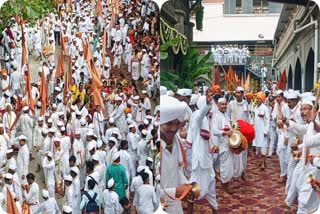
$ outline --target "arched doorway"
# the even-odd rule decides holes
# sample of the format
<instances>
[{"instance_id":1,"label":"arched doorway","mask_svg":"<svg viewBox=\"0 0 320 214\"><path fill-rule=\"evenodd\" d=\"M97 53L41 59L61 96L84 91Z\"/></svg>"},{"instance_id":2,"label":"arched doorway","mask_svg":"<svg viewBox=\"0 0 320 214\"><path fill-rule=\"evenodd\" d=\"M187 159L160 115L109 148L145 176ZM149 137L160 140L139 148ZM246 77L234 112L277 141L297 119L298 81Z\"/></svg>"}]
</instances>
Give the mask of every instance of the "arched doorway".
<instances>
[{"instance_id":1,"label":"arched doorway","mask_svg":"<svg viewBox=\"0 0 320 214\"><path fill-rule=\"evenodd\" d=\"M300 60L298 57L297 59L294 72L295 73L294 82L294 89L296 90L300 90L301 92L301 65Z\"/></svg>"},{"instance_id":2,"label":"arched doorway","mask_svg":"<svg viewBox=\"0 0 320 214\"><path fill-rule=\"evenodd\" d=\"M292 84L293 78L292 71L292 67L290 64L288 75L288 89L292 89Z\"/></svg>"},{"instance_id":3,"label":"arched doorway","mask_svg":"<svg viewBox=\"0 0 320 214\"><path fill-rule=\"evenodd\" d=\"M305 91L309 91L313 89L314 83L313 85L314 73L314 52L312 48L310 48L307 59L306 63L305 76Z\"/></svg>"}]
</instances>

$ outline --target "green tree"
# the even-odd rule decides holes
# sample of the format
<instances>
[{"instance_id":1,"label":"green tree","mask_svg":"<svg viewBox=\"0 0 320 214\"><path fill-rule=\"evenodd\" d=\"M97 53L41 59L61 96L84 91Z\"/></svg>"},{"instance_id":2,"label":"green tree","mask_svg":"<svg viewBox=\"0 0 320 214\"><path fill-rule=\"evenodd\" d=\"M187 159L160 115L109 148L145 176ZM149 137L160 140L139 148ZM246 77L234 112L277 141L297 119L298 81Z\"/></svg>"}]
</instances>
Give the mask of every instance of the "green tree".
<instances>
[{"instance_id":1,"label":"green tree","mask_svg":"<svg viewBox=\"0 0 320 214\"><path fill-rule=\"evenodd\" d=\"M0 9L0 32L2 32L10 23L10 19L13 17L17 16L19 17L23 20L31 23L31 25L34 24L37 19L42 18L48 14L49 12L54 10L54 5L57 5L58 1L56 0L8 0L8 1L4 3Z\"/></svg>"},{"instance_id":2,"label":"green tree","mask_svg":"<svg viewBox=\"0 0 320 214\"><path fill-rule=\"evenodd\" d=\"M182 57L180 62L178 62L179 67L176 73L173 73L165 71L161 71L160 76L161 74L161 85L166 87L171 90L176 91L177 88L193 88L195 80L200 76L206 74L211 78L211 73L212 63L209 63L208 61L211 55L211 52L202 57L200 53L197 49L195 45L189 45L186 55Z\"/></svg>"}]
</instances>

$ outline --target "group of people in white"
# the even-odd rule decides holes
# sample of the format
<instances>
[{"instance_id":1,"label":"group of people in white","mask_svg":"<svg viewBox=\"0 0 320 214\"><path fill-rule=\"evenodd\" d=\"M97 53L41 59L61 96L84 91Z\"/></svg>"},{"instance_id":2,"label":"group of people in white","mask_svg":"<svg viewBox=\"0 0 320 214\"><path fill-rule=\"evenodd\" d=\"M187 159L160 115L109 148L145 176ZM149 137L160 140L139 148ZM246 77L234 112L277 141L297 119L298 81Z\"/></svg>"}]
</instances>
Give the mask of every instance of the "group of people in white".
<instances>
[{"instance_id":1,"label":"group of people in white","mask_svg":"<svg viewBox=\"0 0 320 214\"><path fill-rule=\"evenodd\" d=\"M3 33L0 49L1 65L0 122L0 174L3 179L0 197L0 209L7 212L7 191L9 190L20 213L79 213L83 212L100 213L128 213L134 208L141 213L153 213L159 206L159 142L158 138L160 114L159 106L151 101L156 98L159 85L159 47L160 43L159 24L159 10L153 1L147 0L97 1L92 3L87 1L73 1L71 6L68 1L58 6L59 14L52 13L37 22L34 27L24 22L23 29L27 51L27 64L22 65L22 27L13 17ZM103 85L100 93L103 103L99 103L94 99L92 75L85 57L85 47L91 48L95 66L101 74ZM64 93L65 75L57 76L57 53L62 54L66 68L64 72L68 72L68 60L70 56L72 75L68 91ZM46 76L48 102L44 103L41 88L43 71ZM105 32L107 38L105 59L103 59L103 38ZM28 95L28 76L31 77L31 101ZM102 5L102 15L97 12L98 4ZM119 11L113 16L112 8ZM37 58L34 63L31 58Z\"/></svg>"},{"instance_id":2,"label":"group of people in white","mask_svg":"<svg viewBox=\"0 0 320 214\"><path fill-rule=\"evenodd\" d=\"M180 89L175 93L162 86L160 87L161 117L160 121L161 155L161 165L166 166L161 168L161 184L164 189L160 194L167 202L166 213L183 213L181 201L172 199L185 196L187 184L195 182L200 185L200 195L198 199L206 198L215 214L218 210L216 191L216 179L221 182L222 186L226 193L234 194L230 188L233 178L241 177L246 182L246 171L248 152L251 148L247 146L240 153L235 151L230 142L235 139L233 123L240 119L246 121L255 128L255 137L252 144L252 156L259 157L259 168L265 171L267 159L276 152L279 160L280 171L278 183L285 183L286 201L288 210L292 211L294 202L298 198L298 208L297 213L306 213L315 212L319 206L319 197L317 191L319 191L318 171L319 161L319 120L316 96L310 92L300 93L291 89L286 91L274 90L271 94L268 88L255 94L246 91L240 86L233 92L222 91L217 84L200 94L193 94L192 89ZM191 198L194 192L190 191L186 196Z\"/></svg>"},{"instance_id":3,"label":"group of people in white","mask_svg":"<svg viewBox=\"0 0 320 214\"><path fill-rule=\"evenodd\" d=\"M219 64L245 64L247 63L247 59L250 58L250 52L247 46L243 45L242 47L237 45L228 44L226 45L212 45L211 47L211 51L215 62Z\"/></svg>"}]
</instances>

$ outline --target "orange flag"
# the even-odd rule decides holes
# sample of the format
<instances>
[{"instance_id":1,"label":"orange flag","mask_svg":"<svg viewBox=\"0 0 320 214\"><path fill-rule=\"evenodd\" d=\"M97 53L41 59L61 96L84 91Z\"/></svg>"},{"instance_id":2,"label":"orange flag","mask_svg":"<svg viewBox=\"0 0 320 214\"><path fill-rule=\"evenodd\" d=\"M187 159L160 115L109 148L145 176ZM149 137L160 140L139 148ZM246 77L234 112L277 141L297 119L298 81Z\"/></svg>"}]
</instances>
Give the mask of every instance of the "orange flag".
<instances>
[{"instance_id":1,"label":"orange flag","mask_svg":"<svg viewBox=\"0 0 320 214\"><path fill-rule=\"evenodd\" d=\"M220 85L221 84L220 75L220 66L218 63L215 73L215 85Z\"/></svg>"},{"instance_id":2,"label":"orange flag","mask_svg":"<svg viewBox=\"0 0 320 214\"><path fill-rule=\"evenodd\" d=\"M73 10L72 0L68 0L68 4L71 11Z\"/></svg>"},{"instance_id":3,"label":"orange flag","mask_svg":"<svg viewBox=\"0 0 320 214\"><path fill-rule=\"evenodd\" d=\"M113 7L110 9L112 10L110 24L110 26L112 29L115 21L115 8Z\"/></svg>"},{"instance_id":4,"label":"orange flag","mask_svg":"<svg viewBox=\"0 0 320 214\"><path fill-rule=\"evenodd\" d=\"M27 92L29 101L29 106L31 110L33 113L33 114L35 113L34 108L35 104L32 98L32 89L31 82L30 71L29 64L27 64L28 72L26 76L25 75L26 81L26 85L24 96Z\"/></svg>"},{"instance_id":5,"label":"orange flag","mask_svg":"<svg viewBox=\"0 0 320 214\"><path fill-rule=\"evenodd\" d=\"M88 45L82 38L82 42L83 50L84 59L87 60L87 53L88 49Z\"/></svg>"},{"instance_id":6,"label":"orange flag","mask_svg":"<svg viewBox=\"0 0 320 214\"><path fill-rule=\"evenodd\" d=\"M7 213L13 214L17 213L21 213L20 212L17 207L11 192L7 186Z\"/></svg>"},{"instance_id":7,"label":"orange flag","mask_svg":"<svg viewBox=\"0 0 320 214\"><path fill-rule=\"evenodd\" d=\"M250 86L250 73L248 73L244 86L245 91L246 90L249 90Z\"/></svg>"},{"instance_id":8,"label":"orange flag","mask_svg":"<svg viewBox=\"0 0 320 214\"><path fill-rule=\"evenodd\" d=\"M118 16L119 10L119 0L115 0L115 12Z\"/></svg>"},{"instance_id":9,"label":"orange flag","mask_svg":"<svg viewBox=\"0 0 320 214\"><path fill-rule=\"evenodd\" d=\"M228 71L229 79L231 82L235 82L236 78L235 80L235 73L232 66L231 65L230 63L229 66Z\"/></svg>"},{"instance_id":10,"label":"orange flag","mask_svg":"<svg viewBox=\"0 0 320 214\"><path fill-rule=\"evenodd\" d=\"M227 90L231 91L230 90L230 80L228 75L223 67L222 67L224 74L224 76L226 84Z\"/></svg>"},{"instance_id":11,"label":"orange flag","mask_svg":"<svg viewBox=\"0 0 320 214\"><path fill-rule=\"evenodd\" d=\"M243 72L241 75L241 87L245 88L244 87L244 85Z\"/></svg>"},{"instance_id":12,"label":"orange flag","mask_svg":"<svg viewBox=\"0 0 320 214\"><path fill-rule=\"evenodd\" d=\"M101 80L101 74L97 69L93 61L92 53L91 48L92 47L88 46L87 54L88 60L86 61L90 72L92 77L92 89L94 100L95 105L100 105L102 110L105 112L106 109L105 108L102 97L101 96L101 91L103 84Z\"/></svg>"},{"instance_id":13,"label":"orange flag","mask_svg":"<svg viewBox=\"0 0 320 214\"><path fill-rule=\"evenodd\" d=\"M65 67L64 62L64 58L63 54L61 54L58 59L57 67L55 75L56 79L57 78L64 74Z\"/></svg>"},{"instance_id":14,"label":"orange flag","mask_svg":"<svg viewBox=\"0 0 320 214\"><path fill-rule=\"evenodd\" d=\"M278 89L285 90L286 88L287 81L286 70L284 70L281 75L280 79L278 80L277 87Z\"/></svg>"},{"instance_id":15,"label":"orange flag","mask_svg":"<svg viewBox=\"0 0 320 214\"><path fill-rule=\"evenodd\" d=\"M97 0L96 9L98 15L101 16L102 16L103 10L103 9L102 5L101 0Z\"/></svg>"},{"instance_id":16,"label":"orange flag","mask_svg":"<svg viewBox=\"0 0 320 214\"><path fill-rule=\"evenodd\" d=\"M212 71L211 75L212 81L212 86L215 85L215 66L213 63L212 67Z\"/></svg>"},{"instance_id":17,"label":"orange flag","mask_svg":"<svg viewBox=\"0 0 320 214\"><path fill-rule=\"evenodd\" d=\"M43 69L42 67L41 80L40 91L41 103L41 107L40 116L44 115L46 110L47 104L49 103L48 101L48 97L47 84L45 74Z\"/></svg>"}]
</instances>

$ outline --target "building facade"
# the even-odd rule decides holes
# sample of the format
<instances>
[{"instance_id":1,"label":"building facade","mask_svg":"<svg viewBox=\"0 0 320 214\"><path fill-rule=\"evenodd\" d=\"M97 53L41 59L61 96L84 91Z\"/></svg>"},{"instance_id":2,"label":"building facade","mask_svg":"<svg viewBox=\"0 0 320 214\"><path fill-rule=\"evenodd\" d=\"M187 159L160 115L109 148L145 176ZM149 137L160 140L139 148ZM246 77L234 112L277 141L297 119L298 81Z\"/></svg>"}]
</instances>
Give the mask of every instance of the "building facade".
<instances>
[{"instance_id":1,"label":"building facade","mask_svg":"<svg viewBox=\"0 0 320 214\"><path fill-rule=\"evenodd\" d=\"M318 65L319 59L319 32L318 28L319 12L319 8L318 4L312 1L301 1L294 4L285 4L282 10L274 37L276 44L276 48L274 56L274 61L273 65L279 79L281 73L285 70L288 78L287 88L292 88L296 90L300 90L303 92L312 90L314 86L314 83L318 81L319 77Z\"/></svg>"},{"instance_id":2,"label":"building facade","mask_svg":"<svg viewBox=\"0 0 320 214\"><path fill-rule=\"evenodd\" d=\"M213 50L220 49L225 46L224 51L231 53L236 52L245 48L249 50L249 56L247 60L233 60L231 63L237 72L238 76L242 76L246 77L248 73L252 74L252 78L259 80L261 82L267 79L272 79L274 73L272 69L273 55L274 45L273 40L281 9L283 4L257 0L205 0L203 4L205 9L204 12L203 31L198 31L194 28L193 37L195 42L204 54L212 51L213 55L210 60L223 66L227 71L230 61L221 60L216 61ZM193 17L190 21L194 21ZM240 55L236 53L235 55Z\"/></svg>"}]
</instances>

